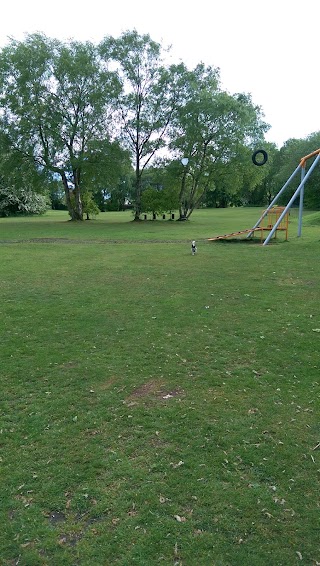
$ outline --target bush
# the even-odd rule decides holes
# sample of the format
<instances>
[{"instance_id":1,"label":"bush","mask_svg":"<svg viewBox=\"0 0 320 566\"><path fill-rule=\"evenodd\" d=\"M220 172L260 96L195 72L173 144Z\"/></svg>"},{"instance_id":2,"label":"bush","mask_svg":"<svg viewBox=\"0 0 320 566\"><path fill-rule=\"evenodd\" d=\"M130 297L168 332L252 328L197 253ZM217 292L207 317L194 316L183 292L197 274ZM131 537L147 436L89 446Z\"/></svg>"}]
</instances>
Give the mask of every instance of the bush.
<instances>
[{"instance_id":1,"label":"bush","mask_svg":"<svg viewBox=\"0 0 320 566\"><path fill-rule=\"evenodd\" d=\"M37 194L28 189L22 188L13 190L12 188L6 188L0 187L0 216L5 217L17 215L37 215L44 214L47 209L47 198L43 195Z\"/></svg>"}]
</instances>

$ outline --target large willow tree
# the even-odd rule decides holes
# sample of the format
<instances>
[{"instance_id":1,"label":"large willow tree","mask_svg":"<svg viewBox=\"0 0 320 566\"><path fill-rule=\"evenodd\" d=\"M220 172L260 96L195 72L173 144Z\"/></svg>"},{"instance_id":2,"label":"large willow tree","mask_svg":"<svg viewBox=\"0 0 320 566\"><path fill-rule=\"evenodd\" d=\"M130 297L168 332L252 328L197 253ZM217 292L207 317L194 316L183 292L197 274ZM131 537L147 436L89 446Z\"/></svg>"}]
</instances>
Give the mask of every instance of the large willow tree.
<instances>
[{"instance_id":1,"label":"large willow tree","mask_svg":"<svg viewBox=\"0 0 320 566\"><path fill-rule=\"evenodd\" d=\"M65 43L50 39L42 34L31 34L23 41L12 40L0 53L0 128L8 138L13 149L26 159L32 161L40 171L45 170L61 178L69 213L72 220L83 220L82 193L85 189L82 179L88 157L89 149L94 141L107 139L111 114L111 103L119 90L119 83L114 73L108 71L102 64L96 47L89 42L83 43L72 41Z\"/></svg>"}]
</instances>

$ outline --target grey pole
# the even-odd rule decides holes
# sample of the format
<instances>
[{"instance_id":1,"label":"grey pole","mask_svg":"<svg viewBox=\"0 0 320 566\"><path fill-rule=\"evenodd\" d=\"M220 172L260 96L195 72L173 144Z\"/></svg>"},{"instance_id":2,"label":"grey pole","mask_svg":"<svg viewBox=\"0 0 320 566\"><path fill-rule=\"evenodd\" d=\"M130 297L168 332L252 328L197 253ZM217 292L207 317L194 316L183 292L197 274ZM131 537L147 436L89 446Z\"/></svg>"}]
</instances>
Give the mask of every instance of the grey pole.
<instances>
[{"instance_id":1,"label":"grey pole","mask_svg":"<svg viewBox=\"0 0 320 566\"><path fill-rule=\"evenodd\" d=\"M298 226L298 232L297 236L300 237L302 232L302 219L303 209L304 189L304 183L301 188L300 195L299 209ZM303 183L303 180L305 176L305 167L302 167L301 170L301 183Z\"/></svg>"},{"instance_id":2,"label":"grey pole","mask_svg":"<svg viewBox=\"0 0 320 566\"><path fill-rule=\"evenodd\" d=\"M302 188L320 159L320 153L319 153L316 158L315 160L304 177L302 181L283 211L267 237L263 244L264 246L267 245L272 236L275 232L278 226L281 222L285 215L286 214L297 197Z\"/></svg>"}]
</instances>

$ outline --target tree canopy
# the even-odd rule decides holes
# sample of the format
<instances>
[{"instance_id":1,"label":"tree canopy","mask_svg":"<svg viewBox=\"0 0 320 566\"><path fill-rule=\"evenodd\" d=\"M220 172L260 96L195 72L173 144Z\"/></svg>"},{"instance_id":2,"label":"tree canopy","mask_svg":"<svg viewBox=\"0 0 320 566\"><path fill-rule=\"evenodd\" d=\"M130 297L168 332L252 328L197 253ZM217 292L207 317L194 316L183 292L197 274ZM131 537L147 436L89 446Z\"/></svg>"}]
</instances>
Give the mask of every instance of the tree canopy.
<instances>
[{"instance_id":1,"label":"tree canopy","mask_svg":"<svg viewBox=\"0 0 320 566\"><path fill-rule=\"evenodd\" d=\"M52 194L56 201L61 201L58 178L62 188L65 202L72 220L82 220L84 215L97 211L94 202L104 211L106 200L113 207L123 208L125 202L133 203L135 220L145 210L170 210L178 206L181 219L189 218L196 206L227 206L231 204L268 204L302 158L319 146L320 133L311 134L306 140L288 140L279 151L274 144L266 143L264 136L269 126L265 123L262 110L247 93L230 94L221 88L219 69L200 63L190 70L182 63L167 65L163 46L148 35L140 35L134 30L125 32L116 38L107 35L99 45L71 40L64 43L40 33L27 35L23 41L11 40L0 52L0 178L3 189L19 193L20 189ZM308 206L320 206L320 199L316 188L320 175L316 171L306 188L306 202ZM251 159L252 151L262 146L268 151L269 161L262 167L255 167ZM155 178L161 178L161 191L155 187Z\"/></svg>"},{"instance_id":2,"label":"tree canopy","mask_svg":"<svg viewBox=\"0 0 320 566\"><path fill-rule=\"evenodd\" d=\"M115 123L119 130L119 135L126 148L130 151L135 172L135 219L139 219L141 211L142 179L143 173L158 152L166 147L168 131L181 91L181 83L175 79L179 73L180 66L173 65L169 67L164 66L162 59L162 49L160 44L152 40L148 34L140 36L136 31L129 31L124 33L118 38L107 37L100 47L100 52L107 61L113 61L116 65L117 74L122 88L117 97Z\"/></svg>"},{"instance_id":3,"label":"tree canopy","mask_svg":"<svg viewBox=\"0 0 320 566\"><path fill-rule=\"evenodd\" d=\"M253 148L254 144L262 141L268 126L263 120L261 108L253 104L250 95L246 94L231 95L220 88L219 70L199 64L193 71L185 70L183 78L184 92L172 124L170 146L174 155L180 158L185 158L186 164L181 176L180 195L180 218L188 218L203 197L209 186L216 187L224 173L228 176L230 172L230 166L239 154L243 154L243 148Z\"/></svg>"},{"instance_id":4,"label":"tree canopy","mask_svg":"<svg viewBox=\"0 0 320 566\"><path fill-rule=\"evenodd\" d=\"M60 176L65 192L65 196L70 216L74 220L81 220L83 213L81 196L84 159L92 141L108 138L111 113L111 101L120 87L115 74L104 69L100 62L97 48L89 42L84 43L76 42L63 43L56 40L49 39L42 34L31 34L22 42L12 40L0 53L0 87L2 112L0 127L10 140L12 147L27 160L36 164L40 170L44 169Z\"/></svg>"}]
</instances>

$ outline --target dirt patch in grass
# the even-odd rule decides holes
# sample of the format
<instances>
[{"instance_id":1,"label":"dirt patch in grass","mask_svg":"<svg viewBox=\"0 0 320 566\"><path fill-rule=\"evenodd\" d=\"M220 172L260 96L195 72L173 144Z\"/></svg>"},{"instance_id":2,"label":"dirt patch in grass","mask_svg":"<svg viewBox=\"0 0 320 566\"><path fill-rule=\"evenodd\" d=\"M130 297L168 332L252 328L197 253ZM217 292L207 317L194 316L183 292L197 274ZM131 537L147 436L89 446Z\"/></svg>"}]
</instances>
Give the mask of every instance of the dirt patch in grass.
<instances>
[{"instance_id":1,"label":"dirt patch in grass","mask_svg":"<svg viewBox=\"0 0 320 566\"><path fill-rule=\"evenodd\" d=\"M83 537L83 533L75 533L73 534L61 534L58 541L58 544L61 545L75 546L81 539Z\"/></svg>"},{"instance_id":2,"label":"dirt patch in grass","mask_svg":"<svg viewBox=\"0 0 320 566\"><path fill-rule=\"evenodd\" d=\"M140 399L151 398L156 399L160 401L165 400L172 398L184 396L184 391L181 387L170 388L165 384L158 380L151 380L147 382L134 389L129 396L124 402L128 403L136 401Z\"/></svg>"},{"instance_id":3,"label":"dirt patch in grass","mask_svg":"<svg viewBox=\"0 0 320 566\"><path fill-rule=\"evenodd\" d=\"M318 282L311 280L303 280L300 278L287 277L283 277L283 278L277 280L277 284L280 286L290 286L303 287L307 286L311 287L315 286Z\"/></svg>"},{"instance_id":4,"label":"dirt patch in grass","mask_svg":"<svg viewBox=\"0 0 320 566\"><path fill-rule=\"evenodd\" d=\"M70 362L66 362L58 366L61 369L77 368L79 367L79 363L78 362L68 361Z\"/></svg>"},{"instance_id":5,"label":"dirt patch in grass","mask_svg":"<svg viewBox=\"0 0 320 566\"><path fill-rule=\"evenodd\" d=\"M53 525L54 525L65 522L66 521L66 517L64 513L57 511L51 511L48 516L49 522Z\"/></svg>"},{"instance_id":6,"label":"dirt patch in grass","mask_svg":"<svg viewBox=\"0 0 320 566\"><path fill-rule=\"evenodd\" d=\"M138 387L133 390L130 396L132 398L139 398L148 396L152 394L153 395L158 395L163 391L164 385L165 384L163 384L157 380L151 380L145 383L144 383Z\"/></svg>"}]
</instances>

